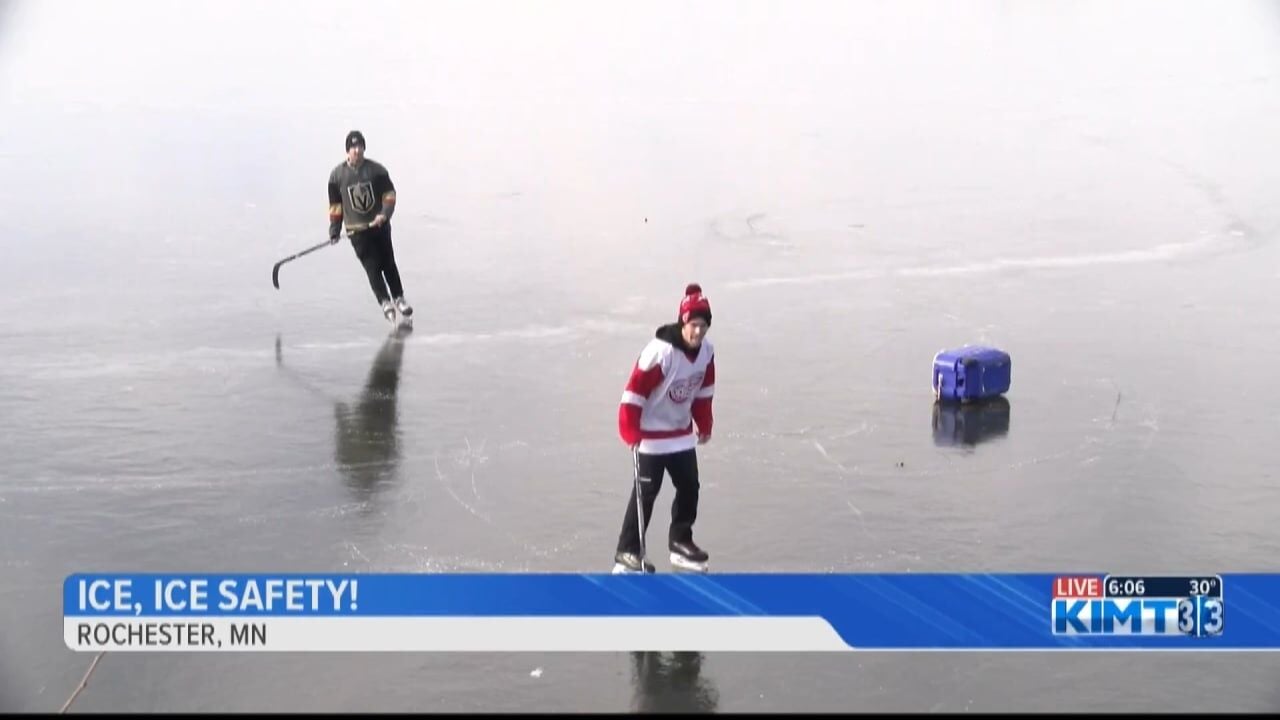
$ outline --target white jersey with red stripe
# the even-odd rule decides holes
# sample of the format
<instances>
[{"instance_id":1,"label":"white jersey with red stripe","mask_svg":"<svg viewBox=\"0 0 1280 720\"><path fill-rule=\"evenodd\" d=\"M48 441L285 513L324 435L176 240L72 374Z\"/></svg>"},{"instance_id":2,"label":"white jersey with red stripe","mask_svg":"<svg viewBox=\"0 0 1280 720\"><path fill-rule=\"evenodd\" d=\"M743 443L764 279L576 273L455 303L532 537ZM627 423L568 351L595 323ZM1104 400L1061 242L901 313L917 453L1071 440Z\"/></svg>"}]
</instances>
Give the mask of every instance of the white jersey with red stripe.
<instances>
[{"instance_id":1,"label":"white jersey with red stripe","mask_svg":"<svg viewBox=\"0 0 1280 720\"><path fill-rule=\"evenodd\" d=\"M623 441L629 444L639 441L639 451L648 454L667 454L694 448L699 434L710 435L712 422L711 404L714 393L714 346L704 339L693 358L688 351L676 346L680 342L678 325L669 325L659 329L637 359L622 395L619 411L619 430ZM693 430L697 421L697 434Z\"/></svg>"}]
</instances>

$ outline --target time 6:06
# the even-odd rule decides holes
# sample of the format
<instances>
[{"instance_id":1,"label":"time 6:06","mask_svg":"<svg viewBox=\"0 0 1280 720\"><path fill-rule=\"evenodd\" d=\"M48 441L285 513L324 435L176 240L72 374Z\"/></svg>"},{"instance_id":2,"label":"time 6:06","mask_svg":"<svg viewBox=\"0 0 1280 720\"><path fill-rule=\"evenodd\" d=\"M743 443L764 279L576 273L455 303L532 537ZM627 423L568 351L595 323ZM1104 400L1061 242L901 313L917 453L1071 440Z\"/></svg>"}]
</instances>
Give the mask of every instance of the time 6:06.
<instances>
[{"instance_id":1,"label":"time 6:06","mask_svg":"<svg viewBox=\"0 0 1280 720\"><path fill-rule=\"evenodd\" d=\"M1106 589L1108 595L1115 596L1145 595L1144 581L1141 579L1120 579L1114 578L1109 580Z\"/></svg>"}]
</instances>

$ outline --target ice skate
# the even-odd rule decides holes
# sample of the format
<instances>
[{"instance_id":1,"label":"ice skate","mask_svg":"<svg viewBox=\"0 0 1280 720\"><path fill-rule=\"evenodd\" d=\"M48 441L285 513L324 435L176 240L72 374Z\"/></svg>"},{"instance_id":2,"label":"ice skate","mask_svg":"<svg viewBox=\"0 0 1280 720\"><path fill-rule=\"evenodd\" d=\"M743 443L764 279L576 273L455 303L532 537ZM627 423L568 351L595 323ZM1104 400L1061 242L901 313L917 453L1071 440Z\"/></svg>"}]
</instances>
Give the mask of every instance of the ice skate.
<instances>
[{"instance_id":1,"label":"ice skate","mask_svg":"<svg viewBox=\"0 0 1280 720\"><path fill-rule=\"evenodd\" d=\"M670 561L674 568L699 572L706 572L708 568L709 555L695 544L692 539L685 541L671 542L669 547L671 552Z\"/></svg>"},{"instance_id":2,"label":"ice skate","mask_svg":"<svg viewBox=\"0 0 1280 720\"><path fill-rule=\"evenodd\" d=\"M383 301L381 305L384 315L389 322L396 323L396 309L390 301Z\"/></svg>"},{"instance_id":3,"label":"ice skate","mask_svg":"<svg viewBox=\"0 0 1280 720\"><path fill-rule=\"evenodd\" d=\"M644 574L651 574L656 572L656 567L651 563L646 560L642 563L639 557L635 553L625 552L620 552L615 555L615 565L611 574L640 574L642 565Z\"/></svg>"},{"instance_id":4,"label":"ice skate","mask_svg":"<svg viewBox=\"0 0 1280 720\"><path fill-rule=\"evenodd\" d=\"M395 298L394 302L396 310L405 318L410 318L413 314L413 309L412 307L403 296Z\"/></svg>"}]
</instances>

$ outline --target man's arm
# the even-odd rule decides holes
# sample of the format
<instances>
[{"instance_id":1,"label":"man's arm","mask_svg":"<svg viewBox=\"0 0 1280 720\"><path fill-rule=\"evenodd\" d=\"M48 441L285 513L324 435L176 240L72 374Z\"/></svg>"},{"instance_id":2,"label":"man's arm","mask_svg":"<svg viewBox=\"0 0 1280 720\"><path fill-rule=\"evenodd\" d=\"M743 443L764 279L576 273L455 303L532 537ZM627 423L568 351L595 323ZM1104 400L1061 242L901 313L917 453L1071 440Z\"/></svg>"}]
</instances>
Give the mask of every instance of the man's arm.
<instances>
[{"instance_id":1,"label":"man's arm","mask_svg":"<svg viewBox=\"0 0 1280 720\"><path fill-rule=\"evenodd\" d=\"M343 209L340 190L336 173L332 173L328 183L329 213L329 239L336 241L339 237L343 220Z\"/></svg>"},{"instance_id":2,"label":"man's arm","mask_svg":"<svg viewBox=\"0 0 1280 720\"><path fill-rule=\"evenodd\" d=\"M396 200L396 192L395 187L385 167L380 167L380 171L375 177L373 183L373 189L375 193L381 200L381 210L380 214L383 218L383 222L389 222L395 210Z\"/></svg>"},{"instance_id":3,"label":"man's arm","mask_svg":"<svg viewBox=\"0 0 1280 720\"><path fill-rule=\"evenodd\" d=\"M641 421L643 407L652 391L660 385L665 377L661 353L651 346L643 351L633 367L623 392L618 413L618 424L619 434L624 443L630 446L636 446L642 440Z\"/></svg>"},{"instance_id":4,"label":"man's arm","mask_svg":"<svg viewBox=\"0 0 1280 720\"><path fill-rule=\"evenodd\" d=\"M714 394L715 372L714 355L708 364L701 387L697 393L691 407L691 413L698 429L700 443L709 440L712 432L713 418L712 406Z\"/></svg>"}]
</instances>

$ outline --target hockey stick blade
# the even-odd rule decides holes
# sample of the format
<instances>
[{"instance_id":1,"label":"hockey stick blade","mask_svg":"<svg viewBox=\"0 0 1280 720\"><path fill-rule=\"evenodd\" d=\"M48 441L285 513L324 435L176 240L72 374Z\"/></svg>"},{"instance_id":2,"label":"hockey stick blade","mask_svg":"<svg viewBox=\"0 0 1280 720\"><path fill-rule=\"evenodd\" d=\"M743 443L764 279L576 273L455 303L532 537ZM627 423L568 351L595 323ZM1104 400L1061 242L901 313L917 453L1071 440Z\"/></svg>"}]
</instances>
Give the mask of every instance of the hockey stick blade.
<instances>
[{"instance_id":1,"label":"hockey stick blade","mask_svg":"<svg viewBox=\"0 0 1280 720\"><path fill-rule=\"evenodd\" d=\"M273 285L276 289L280 289L279 280L279 272L282 266L286 263L334 243L331 241L325 241L278 261L273 267L272 274L272 281Z\"/></svg>"}]
</instances>

